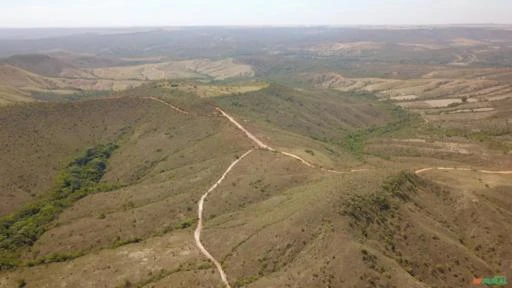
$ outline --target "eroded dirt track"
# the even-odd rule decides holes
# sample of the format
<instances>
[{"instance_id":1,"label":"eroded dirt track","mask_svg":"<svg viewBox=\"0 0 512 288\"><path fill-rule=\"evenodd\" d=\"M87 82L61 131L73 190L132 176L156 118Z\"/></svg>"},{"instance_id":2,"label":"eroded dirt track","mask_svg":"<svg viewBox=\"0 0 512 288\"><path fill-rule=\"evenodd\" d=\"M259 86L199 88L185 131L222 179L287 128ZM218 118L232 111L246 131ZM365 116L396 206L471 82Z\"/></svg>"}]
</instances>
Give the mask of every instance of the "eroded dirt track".
<instances>
[{"instance_id":1,"label":"eroded dirt track","mask_svg":"<svg viewBox=\"0 0 512 288\"><path fill-rule=\"evenodd\" d=\"M420 174L430 171L434 170L447 171L469 171L487 174L498 174L505 175L512 174L512 171L507 170L503 171L480 170L476 169L466 168L446 167L430 167L428 168L423 168L415 171L415 174L419 175Z\"/></svg>"},{"instance_id":2,"label":"eroded dirt track","mask_svg":"<svg viewBox=\"0 0 512 288\"><path fill-rule=\"evenodd\" d=\"M203 224L203 214L204 202L208 195L220 185L227 175L236 165L239 162L253 151L255 149L251 149L237 159L233 161L220 178L205 194L203 194L198 203L198 221L196 229L194 235L196 245L200 250L202 254L206 256L209 260L213 262L217 269L221 277L222 282L224 283L226 287L231 288L226 275L219 261L214 258L203 245L200 240Z\"/></svg>"}]
</instances>

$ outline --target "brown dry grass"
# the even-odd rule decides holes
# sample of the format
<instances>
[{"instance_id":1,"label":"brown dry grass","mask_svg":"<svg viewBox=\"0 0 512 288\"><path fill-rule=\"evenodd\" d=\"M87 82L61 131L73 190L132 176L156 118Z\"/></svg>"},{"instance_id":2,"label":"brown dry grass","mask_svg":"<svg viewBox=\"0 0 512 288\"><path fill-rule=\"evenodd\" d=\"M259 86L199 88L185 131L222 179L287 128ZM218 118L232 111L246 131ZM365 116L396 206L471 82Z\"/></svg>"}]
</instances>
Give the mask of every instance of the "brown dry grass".
<instances>
[{"instance_id":1,"label":"brown dry grass","mask_svg":"<svg viewBox=\"0 0 512 288\"><path fill-rule=\"evenodd\" d=\"M404 190L385 195L389 209L375 201L388 177L427 166L444 166L511 167L511 159L479 142L459 136L438 135L429 125L405 127L398 131L368 139L365 151L380 155L357 159L341 146L319 138L314 140L309 133L321 131L334 138L339 136L336 128L344 124L344 133L394 120L384 104L368 97L363 98L326 91L302 91L274 85L248 94L215 98L211 101L155 84L141 87L125 95L132 96L162 96L176 105L189 103L190 115L178 114L158 102L133 98L95 101L72 104L15 106L4 110L20 126L9 133L11 142L35 123L52 127L49 123L57 122L52 139L64 140L75 132L65 125L74 126L72 118L83 119L76 126L80 134L103 142L117 136L114 132L129 126L120 148L111 156L104 182L126 185L114 191L89 195L68 208L31 249L24 252L24 260L40 259L55 253L67 254L82 253L86 255L63 262L22 268L0 274L0 287L12 287L18 279L24 279L29 285L42 286L58 283L87 287L116 287L130 284L151 287L221 287L218 274L192 244L197 200L220 175L229 163L253 145L241 132L223 118L215 115L211 104L218 103L259 138L281 150L294 152L312 162L328 168L370 168L368 172L338 175L307 167L295 160L274 152L257 150L242 161L205 202L205 229L202 238L206 247L221 262L233 287L373 287L422 287L426 286L455 287L461 283L469 283L473 276L507 272L510 247L509 202L500 200L510 188L507 176L480 175L470 171L436 171L399 186ZM38 153L29 143L40 143L44 146L57 146L38 133L34 139L23 136L19 143L26 140L25 155ZM359 222L345 212L348 202L359 208ZM72 149L57 153L45 147L37 148L63 159L65 153L72 154ZM504 231L487 238L486 231L494 231L501 227ZM37 158L28 157L25 168L37 163ZM293 112L301 122L296 120L285 117ZM475 223L477 228L472 232L468 227ZM496 113L506 113L506 107ZM15 154L20 160L25 154Z\"/></svg>"},{"instance_id":2,"label":"brown dry grass","mask_svg":"<svg viewBox=\"0 0 512 288\"><path fill-rule=\"evenodd\" d=\"M99 78L121 80L160 80L167 79L200 78L222 80L229 78L248 77L254 76L254 72L250 66L236 63L231 59L213 61L206 59L199 59L197 60L192 60L172 62L166 62L155 64L147 64L135 66L100 68L92 70L91 73Z\"/></svg>"},{"instance_id":3,"label":"brown dry grass","mask_svg":"<svg viewBox=\"0 0 512 288\"><path fill-rule=\"evenodd\" d=\"M216 97L221 96L230 95L234 95L257 91L268 87L270 85L268 83L260 82L254 82L235 84L206 84L194 82L167 82L163 83L161 87L172 90L177 90L196 95L202 98Z\"/></svg>"},{"instance_id":4,"label":"brown dry grass","mask_svg":"<svg viewBox=\"0 0 512 288\"><path fill-rule=\"evenodd\" d=\"M335 89L345 91L368 91L374 93L383 101L389 101L423 115L425 121L451 128L461 129L472 132L479 131L490 131L494 135L502 133L507 133L509 117L504 114L511 112L512 86L510 86L510 69L490 69L453 69L437 70L427 74L423 78L413 79L347 78L334 73L314 74L306 77L318 87Z\"/></svg>"},{"instance_id":5,"label":"brown dry grass","mask_svg":"<svg viewBox=\"0 0 512 288\"><path fill-rule=\"evenodd\" d=\"M345 54L359 54L363 51L372 50L377 50L382 48L386 44L382 43L369 41L362 41L358 42L344 42L332 43L316 44L306 48L305 50L316 54L322 56L337 56Z\"/></svg>"},{"instance_id":6,"label":"brown dry grass","mask_svg":"<svg viewBox=\"0 0 512 288\"><path fill-rule=\"evenodd\" d=\"M21 269L13 274L2 274L0 278L0 287L16 287L22 278L28 286L41 287L98 287L98 285L105 287L122 287L154 282L161 278L174 277L180 280L173 284L173 287L189 287L197 282L195 275L186 275L187 271L199 272L208 271L206 278L210 283L216 283L217 277L204 261L200 252L196 250L191 235L188 231L177 231L177 232L138 243L123 246L116 249L107 249L94 254L90 254L68 262L37 266L37 267ZM204 287L217 287L215 284Z\"/></svg>"},{"instance_id":7,"label":"brown dry grass","mask_svg":"<svg viewBox=\"0 0 512 288\"><path fill-rule=\"evenodd\" d=\"M28 93L26 93L21 91L15 88L2 86L0 84L0 106L20 102L29 102L34 100L26 94Z\"/></svg>"}]
</instances>

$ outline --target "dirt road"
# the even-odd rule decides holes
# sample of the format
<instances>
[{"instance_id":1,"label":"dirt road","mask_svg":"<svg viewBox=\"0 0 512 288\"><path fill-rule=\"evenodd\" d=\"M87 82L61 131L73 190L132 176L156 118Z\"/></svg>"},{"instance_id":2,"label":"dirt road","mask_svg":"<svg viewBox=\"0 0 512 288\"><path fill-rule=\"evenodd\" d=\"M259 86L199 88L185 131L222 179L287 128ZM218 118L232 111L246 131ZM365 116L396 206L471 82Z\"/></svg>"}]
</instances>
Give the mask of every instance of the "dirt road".
<instances>
[{"instance_id":1,"label":"dirt road","mask_svg":"<svg viewBox=\"0 0 512 288\"><path fill-rule=\"evenodd\" d=\"M194 235L196 245L205 256L214 263L221 277L222 282L224 283L226 287L231 288L226 275L221 265L206 249L201 242L200 238L202 230L203 224L203 214L204 202L208 195L219 185L220 185L227 175L236 165L240 161L252 152L255 149L251 149L234 161L231 164L217 182L204 194L203 194L198 203L198 221L196 229Z\"/></svg>"},{"instance_id":2,"label":"dirt road","mask_svg":"<svg viewBox=\"0 0 512 288\"><path fill-rule=\"evenodd\" d=\"M258 147L264 149L272 151L276 151L274 149L265 144L256 137L251 133L248 131L239 123L232 117L226 113L221 109L218 107L216 107L217 111L218 111L232 123L245 133L247 137L257 144Z\"/></svg>"},{"instance_id":3,"label":"dirt road","mask_svg":"<svg viewBox=\"0 0 512 288\"><path fill-rule=\"evenodd\" d=\"M500 174L505 175L512 174L512 171L504 170L506 171L498 171L484 170L480 170L468 168L464 168L446 167L430 167L428 168L423 168L415 171L415 174L419 175L419 174L434 170L449 171L470 171L482 173L487 174Z\"/></svg>"},{"instance_id":4,"label":"dirt road","mask_svg":"<svg viewBox=\"0 0 512 288\"><path fill-rule=\"evenodd\" d=\"M180 113L185 114L190 114L190 113L169 103L162 100L158 98L152 97L140 97L143 99L148 99L154 101L156 101L163 104Z\"/></svg>"},{"instance_id":5,"label":"dirt road","mask_svg":"<svg viewBox=\"0 0 512 288\"><path fill-rule=\"evenodd\" d=\"M332 173L341 174L367 171L367 169L356 169L348 171L339 171L330 169L326 169L313 164L307 161L299 156L295 154L290 153L277 150L267 145L260 140L246 129L237 121L231 116L218 107L216 107L217 111L218 111L232 123L247 135L247 137L256 143L257 147L267 150L271 151L275 151L280 153L285 156L293 158L299 161L305 165L312 168L320 169L320 170Z\"/></svg>"}]
</instances>

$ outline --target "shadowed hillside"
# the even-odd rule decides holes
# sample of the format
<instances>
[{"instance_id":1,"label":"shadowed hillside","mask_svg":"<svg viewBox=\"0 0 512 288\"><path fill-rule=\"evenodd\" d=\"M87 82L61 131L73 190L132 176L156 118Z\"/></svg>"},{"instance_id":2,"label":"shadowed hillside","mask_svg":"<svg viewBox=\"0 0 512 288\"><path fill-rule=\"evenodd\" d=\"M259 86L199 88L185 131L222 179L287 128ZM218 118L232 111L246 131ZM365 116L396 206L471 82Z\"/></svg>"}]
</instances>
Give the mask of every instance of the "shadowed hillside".
<instances>
[{"instance_id":1,"label":"shadowed hillside","mask_svg":"<svg viewBox=\"0 0 512 288\"><path fill-rule=\"evenodd\" d=\"M32 54L34 55L17 55L1 60L0 59L0 63L7 64L18 67L25 70L38 74L46 76L59 76L62 71L67 68L72 68L74 67L62 61L57 58L46 55Z\"/></svg>"}]
</instances>

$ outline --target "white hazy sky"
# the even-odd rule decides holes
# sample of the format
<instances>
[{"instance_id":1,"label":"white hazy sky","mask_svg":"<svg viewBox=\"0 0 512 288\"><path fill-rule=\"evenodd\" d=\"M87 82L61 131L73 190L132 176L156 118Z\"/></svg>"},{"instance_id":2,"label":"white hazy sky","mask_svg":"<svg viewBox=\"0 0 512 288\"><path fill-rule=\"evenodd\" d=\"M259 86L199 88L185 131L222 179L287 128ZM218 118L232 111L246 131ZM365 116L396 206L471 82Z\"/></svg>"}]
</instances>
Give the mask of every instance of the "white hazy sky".
<instances>
[{"instance_id":1,"label":"white hazy sky","mask_svg":"<svg viewBox=\"0 0 512 288\"><path fill-rule=\"evenodd\" d=\"M117 0L0 0L0 27L89 27L122 26L179 26L202 25L327 25L384 24L452 24L485 23L508 24L512 23L512 0L272 0Z\"/></svg>"}]
</instances>

